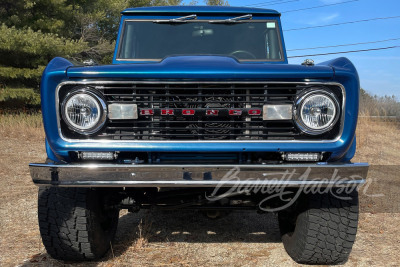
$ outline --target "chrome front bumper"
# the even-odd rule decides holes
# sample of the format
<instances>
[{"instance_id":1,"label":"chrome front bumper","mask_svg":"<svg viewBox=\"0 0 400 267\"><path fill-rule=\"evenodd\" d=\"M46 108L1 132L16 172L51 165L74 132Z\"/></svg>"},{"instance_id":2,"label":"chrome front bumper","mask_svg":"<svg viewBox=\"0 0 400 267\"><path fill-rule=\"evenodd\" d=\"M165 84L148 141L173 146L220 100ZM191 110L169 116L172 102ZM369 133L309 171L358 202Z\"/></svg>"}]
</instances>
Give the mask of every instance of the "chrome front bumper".
<instances>
[{"instance_id":1,"label":"chrome front bumper","mask_svg":"<svg viewBox=\"0 0 400 267\"><path fill-rule=\"evenodd\" d=\"M29 165L32 179L36 185L41 186L86 187L197 187L268 186L300 187L305 186L335 187L354 186L364 183L368 173L368 164L364 163L334 164L290 164L268 165L142 165L104 164L39 164L33 163Z\"/></svg>"}]
</instances>

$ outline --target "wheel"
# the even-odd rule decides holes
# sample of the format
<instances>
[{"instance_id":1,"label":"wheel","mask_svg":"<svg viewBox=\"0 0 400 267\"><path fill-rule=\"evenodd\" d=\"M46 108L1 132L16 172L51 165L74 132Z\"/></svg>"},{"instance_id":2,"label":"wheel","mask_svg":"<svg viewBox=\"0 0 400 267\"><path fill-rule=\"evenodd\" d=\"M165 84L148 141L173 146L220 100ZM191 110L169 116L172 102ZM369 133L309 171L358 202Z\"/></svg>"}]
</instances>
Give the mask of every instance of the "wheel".
<instances>
[{"instance_id":1,"label":"wheel","mask_svg":"<svg viewBox=\"0 0 400 267\"><path fill-rule=\"evenodd\" d=\"M355 190L349 194L339 193L335 193L336 189L331 189L335 191L330 193L305 195L300 199L297 207L291 211L282 211L278 214L279 224L285 249L292 259L298 263L309 264L341 264L347 261L353 245L357 231L358 219L358 192Z\"/></svg>"},{"instance_id":2,"label":"wheel","mask_svg":"<svg viewBox=\"0 0 400 267\"><path fill-rule=\"evenodd\" d=\"M55 259L69 261L93 260L102 257L109 249L116 232L118 221L119 211L114 209L106 210L103 205L104 199L98 191L92 189L80 188L63 188L51 187L49 188L40 188L38 198L38 215L40 231L43 243L48 253Z\"/></svg>"}]
</instances>

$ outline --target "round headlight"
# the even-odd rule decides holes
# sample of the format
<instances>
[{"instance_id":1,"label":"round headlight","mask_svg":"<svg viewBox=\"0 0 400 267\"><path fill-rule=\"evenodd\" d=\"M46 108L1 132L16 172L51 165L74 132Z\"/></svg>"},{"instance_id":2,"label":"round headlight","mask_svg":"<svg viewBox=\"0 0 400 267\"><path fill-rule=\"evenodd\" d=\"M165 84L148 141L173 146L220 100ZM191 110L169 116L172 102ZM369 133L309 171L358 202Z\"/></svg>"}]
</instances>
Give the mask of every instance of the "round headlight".
<instances>
[{"instance_id":1,"label":"round headlight","mask_svg":"<svg viewBox=\"0 0 400 267\"><path fill-rule=\"evenodd\" d=\"M329 130L334 126L338 119L340 113L338 100L334 94L327 91L321 90L312 91L299 98L296 105L296 120L297 124L301 130L309 134L313 134L315 135L323 133Z\"/></svg>"},{"instance_id":2,"label":"round headlight","mask_svg":"<svg viewBox=\"0 0 400 267\"><path fill-rule=\"evenodd\" d=\"M90 134L95 132L101 128L105 121L106 115L106 106L103 100L93 92L83 89L70 93L65 99L62 105L62 115L65 122L71 129L77 132L84 134Z\"/></svg>"}]
</instances>

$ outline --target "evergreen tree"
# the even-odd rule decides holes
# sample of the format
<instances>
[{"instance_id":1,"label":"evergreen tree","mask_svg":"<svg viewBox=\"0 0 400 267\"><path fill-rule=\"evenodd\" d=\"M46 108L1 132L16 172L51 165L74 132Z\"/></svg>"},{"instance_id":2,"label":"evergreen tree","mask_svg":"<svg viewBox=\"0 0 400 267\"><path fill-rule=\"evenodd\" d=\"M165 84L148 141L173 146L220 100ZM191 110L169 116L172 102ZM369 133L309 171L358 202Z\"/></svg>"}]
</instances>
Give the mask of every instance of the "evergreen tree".
<instances>
[{"instance_id":1,"label":"evergreen tree","mask_svg":"<svg viewBox=\"0 0 400 267\"><path fill-rule=\"evenodd\" d=\"M179 5L183 5L182 0L93 0L1 0L0 5L0 88L15 88L19 87L32 88L38 88L41 74L47 64L53 57L60 56L80 61L91 58L100 63L110 63L115 46L121 11L129 7ZM207 5L227 5L227 1L207 0ZM196 0L190 4L197 4Z\"/></svg>"},{"instance_id":2,"label":"evergreen tree","mask_svg":"<svg viewBox=\"0 0 400 267\"><path fill-rule=\"evenodd\" d=\"M78 53L88 49L88 44L81 40L73 40L61 37L55 34L49 33L44 33L40 31L34 31L30 28L22 29L18 29L15 27L7 27L4 23L0 27L0 81L2 86L13 87L38 87L41 74L44 69L46 64L53 58L60 55L68 57L72 57Z\"/></svg>"},{"instance_id":3,"label":"evergreen tree","mask_svg":"<svg viewBox=\"0 0 400 267\"><path fill-rule=\"evenodd\" d=\"M229 5L228 1L220 0L206 0L206 4L212 6L229 6Z\"/></svg>"}]
</instances>

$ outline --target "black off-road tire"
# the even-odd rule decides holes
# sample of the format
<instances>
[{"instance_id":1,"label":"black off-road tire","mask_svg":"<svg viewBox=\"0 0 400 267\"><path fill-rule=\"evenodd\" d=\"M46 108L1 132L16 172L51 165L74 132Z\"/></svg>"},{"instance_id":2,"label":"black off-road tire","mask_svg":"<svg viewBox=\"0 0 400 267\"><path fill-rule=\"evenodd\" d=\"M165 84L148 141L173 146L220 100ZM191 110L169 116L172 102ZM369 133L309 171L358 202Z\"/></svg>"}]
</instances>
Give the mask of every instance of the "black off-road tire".
<instances>
[{"instance_id":1,"label":"black off-road tire","mask_svg":"<svg viewBox=\"0 0 400 267\"><path fill-rule=\"evenodd\" d=\"M355 239L357 230L359 209L358 204L358 193L355 189L352 193L337 193L311 194L305 195L300 199L297 207L290 212L284 210L278 214L279 224L285 249L292 259L298 263L309 264L342 264L347 261Z\"/></svg>"},{"instance_id":2,"label":"black off-road tire","mask_svg":"<svg viewBox=\"0 0 400 267\"><path fill-rule=\"evenodd\" d=\"M48 253L55 259L67 261L74 261L93 260L101 258L109 249L117 228L119 212L118 210L105 210L103 203L104 199L98 191L92 189L80 188L63 188L51 187L49 188L40 188L38 199L38 215L40 231L43 243Z\"/></svg>"}]
</instances>

